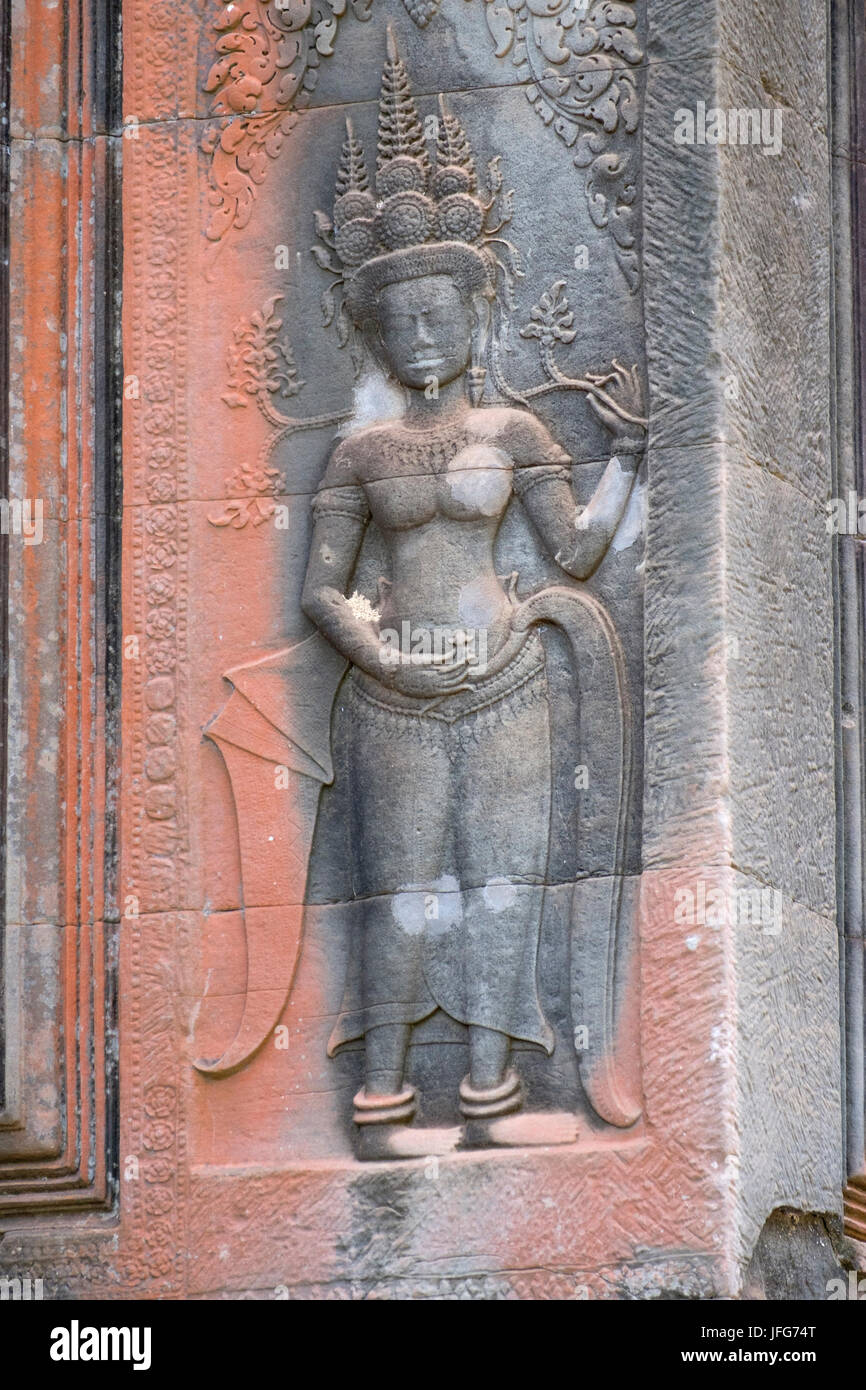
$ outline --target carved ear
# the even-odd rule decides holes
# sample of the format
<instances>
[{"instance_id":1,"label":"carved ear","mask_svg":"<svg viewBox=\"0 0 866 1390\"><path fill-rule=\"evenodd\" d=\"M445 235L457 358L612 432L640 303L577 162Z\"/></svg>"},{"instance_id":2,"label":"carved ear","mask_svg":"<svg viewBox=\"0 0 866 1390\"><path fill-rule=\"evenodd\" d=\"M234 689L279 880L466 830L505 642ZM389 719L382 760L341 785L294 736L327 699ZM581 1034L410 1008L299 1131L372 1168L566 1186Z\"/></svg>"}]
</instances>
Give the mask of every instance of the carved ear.
<instances>
[{"instance_id":1,"label":"carved ear","mask_svg":"<svg viewBox=\"0 0 866 1390\"><path fill-rule=\"evenodd\" d=\"M369 356L375 364L388 378L392 379L391 371L385 354L377 318L368 318L364 320L361 334L364 346Z\"/></svg>"}]
</instances>

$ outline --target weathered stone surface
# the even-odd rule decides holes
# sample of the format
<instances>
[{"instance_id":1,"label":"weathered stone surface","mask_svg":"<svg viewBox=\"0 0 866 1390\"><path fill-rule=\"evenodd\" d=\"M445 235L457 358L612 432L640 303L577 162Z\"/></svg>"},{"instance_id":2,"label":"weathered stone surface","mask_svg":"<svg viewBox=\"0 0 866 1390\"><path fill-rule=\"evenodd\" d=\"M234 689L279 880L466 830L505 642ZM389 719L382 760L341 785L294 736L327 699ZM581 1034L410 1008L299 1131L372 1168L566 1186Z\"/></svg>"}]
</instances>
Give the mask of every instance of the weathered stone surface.
<instances>
[{"instance_id":1,"label":"weathered stone surface","mask_svg":"<svg viewBox=\"0 0 866 1390\"><path fill-rule=\"evenodd\" d=\"M113 833L118 599L115 586L117 552L107 541L108 513L114 511L114 388L116 208L105 194L116 168L104 118L109 85L105 72L94 73L93 15L86 7L50 6L43 14L17 4L11 16L10 54L2 54L4 117L12 134L2 162L12 246L3 252L3 393L8 392L8 437L4 437L2 600L4 605L2 674L3 762L3 919L0 947L0 1205L4 1230L82 1211L106 1211L111 1204L112 1015L111 946ZM67 1272L48 1278L49 1289L67 1280ZM86 87L88 101L69 100Z\"/></svg>"},{"instance_id":2,"label":"weathered stone surface","mask_svg":"<svg viewBox=\"0 0 866 1390\"><path fill-rule=\"evenodd\" d=\"M840 1281L847 1297L850 1276L853 1272L855 1290L858 1282L857 1270L863 1265L855 1243L845 1240L840 1231L837 1218L802 1213L792 1209L779 1209L771 1214L763 1227L747 1271L744 1295L751 1299L785 1300L789 1299L822 1301L838 1290Z\"/></svg>"},{"instance_id":3,"label":"weathered stone surface","mask_svg":"<svg viewBox=\"0 0 866 1390\"><path fill-rule=\"evenodd\" d=\"M24 1145L52 1151L101 1132L106 1090L78 1060L101 1055L105 989L117 988L119 1166L116 1203L100 1169L83 1204L105 1207L103 1234L58 1244L16 1214L0 1245L0 1267L47 1271L55 1295L217 1298L705 1298L817 1290L834 1263L819 1224L840 1211L843 1172L836 883L833 560L822 508L832 486L830 182L824 6L641 0L586 17L472 3L454 11L376 0L370 11L146 0L124 7L123 198L123 668L119 872L114 882L101 757L116 751L93 709L103 656L52 670L50 653L77 585L100 573L98 539L113 511L65 424L57 422L60 337L90 343L90 282L74 302L56 269L43 277L38 308L54 346L12 398L42 404L28 445L15 418L12 456L23 477L51 451L67 463L45 475L46 541L12 575L22 601L9 684L17 710L33 701L9 785L12 814L6 957L26 963L7 993L35 1029L31 1071L46 1097ZM88 161L106 112L70 130L62 97L34 100L65 52L33 47L31 88L15 110L17 207L34 245L38 220L59 238L68 161L94 183L97 210L110 203ZM382 625L435 628L461 621L511 655L477 722L433 718L470 702L403 663L387 680L373 662ZM701 104L782 112L782 151L676 144L677 113ZM779 1207L803 1212L805 1275L793 1286L780 1271ZM484 221L519 252L510 294L482 259ZM82 621L82 653L100 652L106 595ZM68 891L88 828L97 849L79 900ZM118 916L117 970L103 970L102 917ZM348 336L352 314L369 351L356 384ZM379 101L389 24L394 28L378 162ZM470 623L464 611L479 579L493 607ZM578 35L590 46L591 81L567 46ZM446 127L437 185L422 165ZM408 1028L384 1047L377 1022ZM92 748L101 790L84 775ZM0 1160L19 1158L0 1130Z\"/></svg>"},{"instance_id":4,"label":"weathered stone surface","mask_svg":"<svg viewBox=\"0 0 866 1390\"><path fill-rule=\"evenodd\" d=\"M835 875L833 703L833 605L831 575L832 538L826 533L826 511L788 484L750 462L740 463L732 448L727 472L726 547L728 566L725 668L729 691L730 796L733 863L754 881L780 888L796 900L833 920L835 905Z\"/></svg>"}]
</instances>

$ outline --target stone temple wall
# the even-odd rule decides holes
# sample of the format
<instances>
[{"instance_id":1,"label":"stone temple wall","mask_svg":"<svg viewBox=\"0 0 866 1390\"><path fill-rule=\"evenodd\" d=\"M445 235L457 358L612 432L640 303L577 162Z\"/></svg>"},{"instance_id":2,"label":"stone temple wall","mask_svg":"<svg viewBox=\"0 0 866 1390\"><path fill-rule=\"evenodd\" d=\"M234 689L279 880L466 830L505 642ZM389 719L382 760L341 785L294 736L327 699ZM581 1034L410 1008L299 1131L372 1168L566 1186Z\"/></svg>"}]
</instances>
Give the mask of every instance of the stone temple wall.
<instances>
[{"instance_id":1,"label":"stone temple wall","mask_svg":"<svg viewBox=\"0 0 866 1390\"><path fill-rule=\"evenodd\" d=\"M822 1297L827 1278L857 1262L863 1170L862 930L856 913L861 775L857 537L828 525L833 500L857 489L856 266L851 254L851 123L859 49L816 1L351 0L144 0L36 9L15 2L9 35L9 451L6 604L5 916L0 1003L0 1271L43 1278L53 1298L589 1298Z\"/></svg>"}]
</instances>

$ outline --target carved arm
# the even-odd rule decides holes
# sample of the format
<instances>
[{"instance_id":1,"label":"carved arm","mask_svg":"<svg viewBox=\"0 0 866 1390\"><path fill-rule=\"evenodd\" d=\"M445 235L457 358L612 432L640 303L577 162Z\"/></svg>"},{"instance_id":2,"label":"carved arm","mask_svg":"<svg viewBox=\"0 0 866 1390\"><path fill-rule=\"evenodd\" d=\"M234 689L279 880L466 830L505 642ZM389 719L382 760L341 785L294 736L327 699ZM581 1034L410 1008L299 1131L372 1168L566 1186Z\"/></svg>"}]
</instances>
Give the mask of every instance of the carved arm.
<instances>
[{"instance_id":1,"label":"carved arm","mask_svg":"<svg viewBox=\"0 0 866 1390\"><path fill-rule=\"evenodd\" d=\"M354 570L366 525L366 520L343 513L325 512L315 522L301 603L303 611L335 648L352 663L370 674L382 676L379 635L374 623L358 616L346 595Z\"/></svg>"},{"instance_id":2,"label":"carved arm","mask_svg":"<svg viewBox=\"0 0 866 1390\"><path fill-rule=\"evenodd\" d=\"M576 505L570 484L563 475L547 469L540 470L539 482L524 489L523 503L545 545L564 572L577 579L586 579L592 574L607 551L628 502L643 450L643 442L618 441L613 455L589 503L583 508Z\"/></svg>"}]
</instances>

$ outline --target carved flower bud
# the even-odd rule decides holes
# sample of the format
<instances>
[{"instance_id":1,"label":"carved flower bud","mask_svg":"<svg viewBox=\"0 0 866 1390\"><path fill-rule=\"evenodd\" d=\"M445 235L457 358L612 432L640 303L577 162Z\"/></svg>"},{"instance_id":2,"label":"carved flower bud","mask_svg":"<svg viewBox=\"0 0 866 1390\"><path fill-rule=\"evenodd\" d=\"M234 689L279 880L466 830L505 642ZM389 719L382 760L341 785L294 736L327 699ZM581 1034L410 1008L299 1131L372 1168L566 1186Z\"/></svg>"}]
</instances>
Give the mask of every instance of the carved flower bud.
<instances>
[{"instance_id":1,"label":"carved flower bud","mask_svg":"<svg viewBox=\"0 0 866 1390\"><path fill-rule=\"evenodd\" d=\"M419 28L424 29L438 11L441 0L405 0L406 8L411 17Z\"/></svg>"},{"instance_id":2,"label":"carved flower bud","mask_svg":"<svg viewBox=\"0 0 866 1390\"><path fill-rule=\"evenodd\" d=\"M357 267L377 253L376 225L373 218L356 218L335 229L335 245L339 256L344 266Z\"/></svg>"},{"instance_id":3,"label":"carved flower bud","mask_svg":"<svg viewBox=\"0 0 866 1390\"><path fill-rule=\"evenodd\" d=\"M433 175L431 183L431 191L438 200L459 193L472 193L473 179L470 171L463 167L455 165L449 165L437 169Z\"/></svg>"},{"instance_id":4,"label":"carved flower bud","mask_svg":"<svg viewBox=\"0 0 866 1390\"><path fill-rule=\"evenodd\" d=\"M370 193L352 190L346 193L336 199L334 206L334 220L335 226L340 227L352 220L359 218L372 218L375 213L375 201Z\"/></svg>"},{"instance_id":5,"label":"carved flower bud","mask_svg":"<svg viewBox=\"0 0 866 1390\"><path fill-rule=\"evenodd\" d=\"M376 180L377 193L382 200L398 193L414 191L423 192L426 185L426 173L420 162L414 157L407 155L400 155L389 161L379 170Z\"/></svg>"},{"instance_id":6,"label":"carved flower bud","mask_svg":"<svg viewBox=\"0 0 866 1390\"><path fill-rule=\"evenodd\" d=\"M437 219L437 230L442 239L474 242L481 235L484 219L484 211L480 202L464 193L455 193L443 199L438 206Z\"/></svg>"},{"instance_id":7,"label":"carved flower bud","mask_svg":"<svg viewBox=\"0 0 866 1390\"><path fill-rule=\"evenodd\" d=\"M402 192L388 198L381 208L377 222L377 229L381 241L392 250L419 244L426 240L431 230L434 214L434 206L426 196L417 192Z\"/></svg>"}]
</instances>

